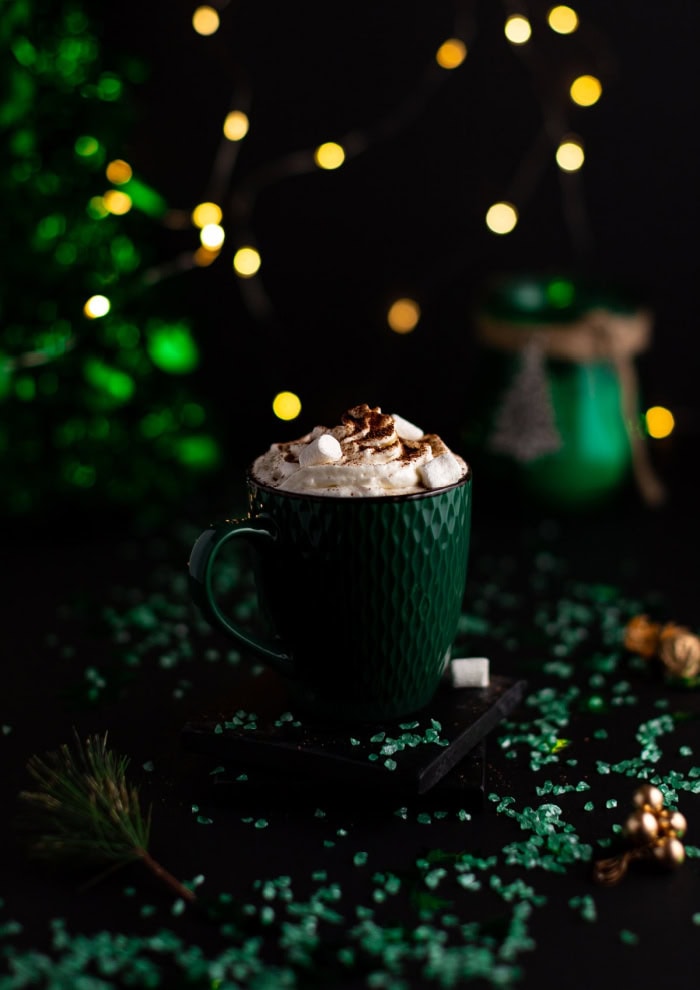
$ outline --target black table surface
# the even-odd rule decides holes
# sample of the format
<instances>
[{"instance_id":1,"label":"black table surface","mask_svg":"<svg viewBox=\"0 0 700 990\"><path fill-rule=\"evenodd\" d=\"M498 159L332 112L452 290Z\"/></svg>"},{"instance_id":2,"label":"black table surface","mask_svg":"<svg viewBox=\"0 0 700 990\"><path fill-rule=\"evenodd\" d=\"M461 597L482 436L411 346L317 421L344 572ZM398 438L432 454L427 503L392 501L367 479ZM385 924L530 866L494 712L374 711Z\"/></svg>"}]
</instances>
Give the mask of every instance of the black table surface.
<instances>
[{"instance_id":1,"label":"black table surface","mask_svg":"<svg viewBox=\"0 0 700 990\"><path fill-rule=\"evenodd\" d=\"M192 541L208 521L200 505L143 533L71 524L8 526L4 537L3 650L5 685L0 697L3 808L0 875L0 987L387 987L516 986L521 988L628 986L697 987L696 952L700 930L700 689L667 680L660 669L623 649L624 622L639 612L697 629L698 519L692 490L679 485L664 508L649 510L630 491L610 506L577 514L475 501L469 578L456 655L488 657L493 676L528 683L525 696L449 776L420 794L395 782L387 768L385 787L304 769L192 751L183 743L183 727L213 711L250 721L267 694L269 677L256 661L207 627L188 598L186 565ZM26 761L71 741L107 732L110 748L129 757L129 776L152 811L150 853L197 893L197 901L186 904L137 863L90 883L91 871L56 872L28 858L17 820L20 790L31 788ZM628 848L621 831L643 782L658 783L668 806L688 818L685 863L669 871L640 858L614 887L594 882L594 862ZM251 611L252 582L234 569L231 579L241 615Z\"/></svg>"}]
</instances>

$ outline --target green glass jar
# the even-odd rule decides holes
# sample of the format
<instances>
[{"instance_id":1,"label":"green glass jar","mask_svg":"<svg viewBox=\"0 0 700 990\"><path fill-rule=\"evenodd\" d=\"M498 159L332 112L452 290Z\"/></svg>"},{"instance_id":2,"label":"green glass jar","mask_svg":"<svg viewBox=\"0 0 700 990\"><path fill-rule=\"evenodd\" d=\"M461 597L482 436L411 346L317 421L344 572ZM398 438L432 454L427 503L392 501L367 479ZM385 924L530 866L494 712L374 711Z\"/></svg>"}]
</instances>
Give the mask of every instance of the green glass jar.
<instances>
[{"instance_id":1,"label":"green glass jar","mask_svg":"<svg viewBox=\"0 0 700 990\"><path fill-rule=\"evenodd\" d=\"M644 500L653 505L663 500L663 490L650 465L643 433L635 358L649 347L652 330L652 314L621 293L573 278L519 275L499 278L487 286L474 312L474 326L479 345L479 394L464 440L474 465L497 482L516 486L540 502L567 509L585 508L608 499L632 478Z\"/></svg>"}]
</instances>

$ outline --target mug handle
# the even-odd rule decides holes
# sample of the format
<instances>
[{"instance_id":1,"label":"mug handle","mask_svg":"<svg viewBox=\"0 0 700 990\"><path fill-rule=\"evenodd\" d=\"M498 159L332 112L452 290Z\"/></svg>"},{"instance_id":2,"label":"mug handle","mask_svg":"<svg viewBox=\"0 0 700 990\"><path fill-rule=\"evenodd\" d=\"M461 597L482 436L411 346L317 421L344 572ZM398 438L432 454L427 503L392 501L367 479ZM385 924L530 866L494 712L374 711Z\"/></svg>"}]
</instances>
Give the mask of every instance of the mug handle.
<instances>
[{"instance_id":1,"label":"mug handle","mask_svg":"<svg viewBox=\"0 0 700 990\"><path fill-rule=\"evenodd\" d=\"M259 517L254 520L228 520L217 522L200 534L192 549L188 563L190 591L193 600L213 626L218 627L245 647L256 653L272 667L287 677L295 675L294 664L289 654L251 633L245 631L232 619L224 613L217 602L213 585L213 573L215 561L221 548L231 540L242 539L254 544L274 546L276 542L276 530L273 521L264 517Z\"/></svg>"}]
</instances>

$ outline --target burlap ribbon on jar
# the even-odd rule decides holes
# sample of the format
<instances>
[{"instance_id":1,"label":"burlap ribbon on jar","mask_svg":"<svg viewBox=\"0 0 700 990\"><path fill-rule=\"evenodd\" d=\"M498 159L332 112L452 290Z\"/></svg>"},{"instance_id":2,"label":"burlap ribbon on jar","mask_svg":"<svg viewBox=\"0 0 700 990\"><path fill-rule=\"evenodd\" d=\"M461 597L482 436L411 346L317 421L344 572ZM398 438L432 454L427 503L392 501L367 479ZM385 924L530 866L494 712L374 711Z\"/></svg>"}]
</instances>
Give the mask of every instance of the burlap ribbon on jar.
<instances>
[{"instance_id":1,"label":"burlap ribbon on jar","mask_svg":"<svg viewBox=\"0 0 700 990\"><path fill-rule=\"evenodd\" d=\"M537 348L545 358L582 364L609 363L616 373L620 388L622 418L629 437L633 474L642 498L649 506L659 506L666 498L666 489L653 469L644 437L636 426L638 414L639 383L634 358L648 349L651 340L653 320L650 311L641 309L631 314L618 314L603 308L594 308L574 322L517 324L481 313L476 323L477 337L488 347L506 352L523 352L529 348Z\"/></svg>"}]
</instances>

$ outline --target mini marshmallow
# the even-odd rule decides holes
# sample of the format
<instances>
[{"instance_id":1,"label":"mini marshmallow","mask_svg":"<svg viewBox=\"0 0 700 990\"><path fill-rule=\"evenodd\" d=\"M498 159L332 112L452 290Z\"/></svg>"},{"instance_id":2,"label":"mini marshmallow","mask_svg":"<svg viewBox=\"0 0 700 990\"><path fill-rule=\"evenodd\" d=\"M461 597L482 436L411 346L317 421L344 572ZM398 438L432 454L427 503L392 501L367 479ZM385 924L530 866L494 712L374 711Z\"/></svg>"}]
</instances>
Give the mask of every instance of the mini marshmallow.
<instances>
[{"instance_id":1,"label":"mini marshmallow","mask_svg":"<svg viewBox=\"0 0 700 990\"><path fill-rule=\"evenodd\" d=\"M339 442L332 434L324 433L309 442L299 453L299 466L305 467L336 462L342 458L342 450Z\"/></svg>"},{"instance_id":2,"label":"mini marshmallow","mask_svg":"<svg viewBox=\"0 0 700 990\"><path fill-rule=\"evenodd\" d=\"M413 424L396 414L392 414L395 429L399 438L406 440L416 440L421 439L424 435L424 431L417 426Z\"/></svg>"},{"instance_id":3,"label":"mini marshmallow","mask_svg":"<svg viewBox=\"0 0 700 990\"><path fill-rule=\"evenodd\" d=\"M489 687L490 679L489 659L480 657L471 657L469 658L458 658L451 660L450 667L452 686L456 688L477 687Z\"/></svg>"},{"instance_id":4,"label":"mini marshmallow","mask_svg":"<svg viewBox=\"0 0 700 990\"><path fill-rule=\"evenodd\" d=\"M436 489L453 484L459 480L463 472L460 464L451 452L446 451L426 463L419 468L421 479L425 487L429 489Z\"/></svg>"}]
</instances>

